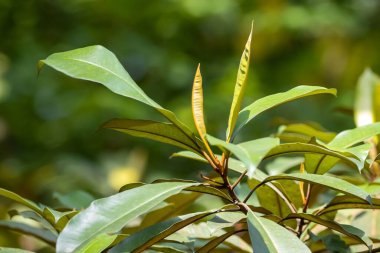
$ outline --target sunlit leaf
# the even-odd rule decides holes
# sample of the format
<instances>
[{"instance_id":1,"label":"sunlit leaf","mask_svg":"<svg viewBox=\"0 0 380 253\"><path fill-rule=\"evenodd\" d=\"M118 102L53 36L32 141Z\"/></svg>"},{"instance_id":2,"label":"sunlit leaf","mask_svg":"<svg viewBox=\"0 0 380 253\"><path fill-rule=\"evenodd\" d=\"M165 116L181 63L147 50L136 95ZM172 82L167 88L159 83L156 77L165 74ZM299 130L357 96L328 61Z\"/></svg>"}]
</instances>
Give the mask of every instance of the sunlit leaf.
<instances>
[{"instance_id":1,"label":"sunlit leaf","mask_svg":"<svg viewBox=\"0 0 380 253\"><path fill-rule=\"evenodd\" d=\"M327 146L331 148L347 148L354 145L380 134L380 122L370 124L352 129L344 131L340 133L330 142L329 142Z\"/></svg>"},{"instance_id":2,"label":"sunlit leaf","mask_svg":"<svg viewBox=\"0 0 380 253\"><path fill-rule=\"evenodd\" d=\"M22 197L19 195L15 193L2 188L0 188L0 196L10 199L31 209L40 214L42 214L42 210L38 205L31 201Z\"/></svg>"},{"instance_id":3,"label":"sunlit leaf","mask_svg":"<svg viewBox=\"0 0 380 253\"><path fill-rule=\"evenodd\" d=\"M376 118L375 111L379 110L375 108L375 94L376 86L380 86L380 78L374 73L370 69L366 69L360 77L357 86L355 94L354 118L357 126L362 126L373 123L380 120Z\"/></svg>"},{"instance_id":4,"label":"sunlit leaf","mask_svg":"<svg viewBox=\"0 0 380 253\"><path fill-rule=\"evenodd\" d=\"M166 123L147 120L116 119L114 119L104 124L103 127L113 129L133 136L145 138L169 144L199 153L199 149L192 140L172 123Z\"/></svg>"},{"instance_id":5,"label":"sunlit leaf","mask_svg":"<svg viewBox=\"0 0 380 253\"><path fill-rule=\"evenodd\" d=\"M114 54L102 46L97 45L77 49L69 51L52 54L47 58L39 62L39 70L45 64L69 76L74 78L96 82L102 84L113 92L120 95L130 98L150 106L154 108L191 138L193 134L190 129L177 119L173 112L167 110L162 107L145 94L142 89L138 86L123 67Z\"/></svg>"},{"instance_id":6,"label":"sunlit leaf","mask_svg":"<svg viewBox=\"0 0 380 253\"><path fill-rule=\"evenodd\" d=\"M192 112L195 126L200 136L204 142L204 143L208 143L205 139L206 133L207 133L204 119L203 96L202 78L200 70L200 65L198 65L193 84L192 93Z\"/></svg>"},{"instance_id":7,"label":"sunlit leaf","mask_svg":"<svg viewBox=\"0 0 380 253\"><path fill-rule=\"evenodd\" d=\"M310 143L287 143L276 146L265 156L266 159L269 158L281 155L300 154L318 154L322 155L331 156L339 159L350 166L359 170L362 169L363 164L358 157L351 153L347 151L339 151L331 150L323 146Z\"/></svg>"},{"instance_id":8,"label":"sunlit leaf","mask_svg":"<svg viewBox=\"0 0 380 253\"><path fill-rule=\"evenodd\" d=\"M251 120L258 115L263 112L269 109L282 104L288 102L301 98L308 96L319 94L331 94L336 95L336 89L328 89L323 87L315 86L298 86L288 91L267 96L263 98L257 100L251 104L240 111L238 116L237 123L238 127L234 133L234 135Z\"/></svg>"},{"instance_id":9,"label":"sunlit leaf","mask_svg":"<svg viewBox=\"0 0 380 253\"><path fill-rule=\"evenodd\" d=\"M345 194L351 195L364 200L371 204L371 196L366 192L357 186L350 183L344 180L334 177L325 175L321 175L302 173L295 173L291 174L286 174L271 176L267 177L262 183L270 182L276 180L293 180L307 182L313 184L321 185Z\"/></svg>"},{"instance_id":10,"label":"sunlit leaf","mask_svg":"<svg viewBox=\"0 0 380 253\"><path fill-rule=\"evenodd\" d=\"M301 136L309 137L309 141L311 137L315 137L323 142L327 143L331 141L336 135L335 133L324 131L317 129L312 126L307 124L298 123L296 124L291 124L283 126L280 127L279 132L280 133L293 133Z\"/></svg>"},{"instance_id":11,"label":"sunlit leaf","mask_svg":"<svg viewBox=\"0 0 380 253\"><path fill-rule=\"evenodd\" d=\"M100 234L107 233L116 233L130 221L142 214L144 214L167 198L178 193L182 190L196 184L194 183L189 183L169 182L165 183L149 184L119 193L106 198L96 200L86 209L71 219L59 236L57 242L57 251L62 252L72 252L88 243Z\"/></svg>"},{"instance_id":12,"label":"sunlit leaf","mask_svg":"<svg viewBox=\"0 0 380 253\"><path fill-rule=\"evenodd\" d=\"M231 105L226 136L227 143L229 142L233 134L236 123L238 116L238 114L242 104L248 76L250 60L251 49L252 31L252 27L241 58L237 75L237 78L234 91L233 100Z\"/></svg>"},{"instance_id":13,"label":"sunlit leaf","mask_svg":"<svg viewBox=\"0 0 380 253\"><path fill-rule=\"evenodd\" d=\"M105 234L100 234L86 244L82 246L75 251L77 253L82 253L97 252L101 252L111 245L114 240L116 239L117 235L112 235L104 233Z\"/></svg>"},{"instance_id":14,"label":"sunlit leaf","mask_svg":"<svg viewBox=\"0 0 380 253\"><path fill-rule=\"evenodd\" d=\"M248 228L252 246L254 252L267 253L283 253L287 252L298 253L306 253L311 252L307 246L294 234L283 227L274 222L264 218L258 216L254 213L252 211L248 211Z\"/></svg>"},{"instance_id":15,"label":"sunlit leaf","mask_svg":"<svg viewBox=\"0 0 380 253\"><path fill-rule=\"evenodd\" d=\"M327 204L324 208L317 212L318 215L322 215L331 212L347 209L380 209L380 199L374 198L371 199L372 203L370 204L366 201L349 196L337 196Z\"/></svg>"}]
</instances>

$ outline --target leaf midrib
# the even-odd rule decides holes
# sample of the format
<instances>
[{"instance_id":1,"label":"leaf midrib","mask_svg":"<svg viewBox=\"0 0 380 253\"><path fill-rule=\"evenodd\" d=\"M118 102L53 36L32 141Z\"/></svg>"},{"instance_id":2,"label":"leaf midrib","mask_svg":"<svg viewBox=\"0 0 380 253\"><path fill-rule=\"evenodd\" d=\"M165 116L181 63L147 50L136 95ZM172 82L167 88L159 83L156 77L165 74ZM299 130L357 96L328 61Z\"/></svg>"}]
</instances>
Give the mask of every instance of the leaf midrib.
<instances>
[{"instance_id":1,"label":"leaf midrib","mask_svg":"<svg viewBox=\"0 0 380 253\"><path fill-rule=\"evenodd\" d=\"M95 235L99 234L108 227L116 223L119 223L119 221L129 214L134 212L137 209L142 207L148 203L152 201L152 199L151 199L148 200L142 203L123 215L112 222L105 225L101 227L91 234L88 239L87 239L83 242L75 247L76 250L79 247L83 246L83 243L87 243L90 239L91 242L92 238L91 237ZM185 188L185 186L178 186L174 188L171 188L168 190L164 192L161 192L161 194L157 195L153 199L156 199L164 195L169 192L176 190L179 188Z\"/></svg>"}]
</instances>

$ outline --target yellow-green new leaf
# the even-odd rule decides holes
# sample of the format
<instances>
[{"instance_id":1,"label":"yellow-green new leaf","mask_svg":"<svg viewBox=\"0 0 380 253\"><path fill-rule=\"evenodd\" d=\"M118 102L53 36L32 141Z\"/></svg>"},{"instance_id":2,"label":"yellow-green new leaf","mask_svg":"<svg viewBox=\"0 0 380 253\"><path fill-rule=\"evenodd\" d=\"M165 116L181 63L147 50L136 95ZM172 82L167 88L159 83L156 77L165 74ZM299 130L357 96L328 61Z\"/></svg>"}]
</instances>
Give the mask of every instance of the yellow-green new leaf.
<instances>
[{"instance_id":1,"label":"yellow-green new leaf","mask_svg":"<svg viewBox=\"0 0 380 253\"><path fill-rule=\"evenodd\" d=\"M240 110L243 99L247 81L249 67L250 59L251 48L252 30L251 26L251 31L245 46L240 62L239 69L237 75L237 79L234 91L233 99L230 111L226 136L227 142L231 139L238 116L239 110Z\"/></svg>"},{"instance_id":2,"label":"yellow-green new leaf","mask_svg":"<svg viewBox=\"0 0 380 253\"><path fill-rule=\"evenodd\" d=\"M205 134L206 136L206 128L204 118L203 99L203 95L202 78L200 70L200 64L199 64L196 72L193 84L192 93L192 111L193 115L194 123L199 134L203 141Z\"/></svg>"}]
</instances>

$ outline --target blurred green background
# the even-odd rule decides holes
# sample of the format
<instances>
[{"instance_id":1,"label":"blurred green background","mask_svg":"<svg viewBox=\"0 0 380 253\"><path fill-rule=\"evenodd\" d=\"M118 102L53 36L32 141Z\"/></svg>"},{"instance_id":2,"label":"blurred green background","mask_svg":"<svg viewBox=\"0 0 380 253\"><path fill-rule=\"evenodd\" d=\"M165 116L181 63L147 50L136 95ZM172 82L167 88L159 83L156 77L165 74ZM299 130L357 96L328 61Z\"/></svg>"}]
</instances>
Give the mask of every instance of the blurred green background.
<instances>
[{"instance_id":1,"label":"blurred green background","mask_svg":"<svg viewBox=\"0 0 380 253\"><path fill-rule=\"evenodd\" d=\"M284 91L300 84L319 85L338 89L338 98L319 96L282 106L259 117L243 131L240 141L273 134L284 119L291 121L317 121L329 130L336 131L354 127L352 115L341 113L337 108L352 108L355 86L359 75L368 65L376 72L380 72L380 0L317 1L247 0L165 0L158 1L117 0L0 0L0 186L42 203L54 206L58 204L54 197L55 193L66 193L76 190L84 190L96 197L110 195L126 182L149 181L159 178L180 177L190 179L199 177L199 171L208 169L197 163L168 157L177 149L98 128L111 117L149 119L158 117L151 109L112 93L99 85L71 79L45 67L37 78L37 61L53 53L96 44L100 44L113 51L134 79L148 95L165 107L176 112L182 120L191 125L190 92L197 64L201 62L203 78L208 129L211 134L220 137L224 136L239 61L251 24L254 18L253 57L245 103L269 94ZM14 245L14 237L0 230L0 245ZM0 216L5 219L10 203L0 198Z\"/></svg>"}]
</instances>

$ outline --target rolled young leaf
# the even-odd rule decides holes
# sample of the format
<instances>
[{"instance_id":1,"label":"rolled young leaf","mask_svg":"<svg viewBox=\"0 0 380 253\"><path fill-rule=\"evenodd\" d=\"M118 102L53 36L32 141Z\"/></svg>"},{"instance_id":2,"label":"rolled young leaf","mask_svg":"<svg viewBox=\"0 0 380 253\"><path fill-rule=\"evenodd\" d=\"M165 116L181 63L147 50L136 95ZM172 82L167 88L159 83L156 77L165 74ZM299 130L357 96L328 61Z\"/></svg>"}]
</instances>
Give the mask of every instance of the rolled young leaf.
<instances>
[{"instance_id":1,"label":"rolled young leaf","mask_svg":"<svg viewBox=\"0 0 380 253\"><path fill-rule=\"evenodd\" d=\"M214 155L210 147L206 138L206 134L207 134L205 122L204 118L203 97L202 77L201 75L200 68L200 64L199 64L196 72L193 84L192 93L192 112L194 123L198 132L198 133L202 140L210 156L214 159Z\"/></svg>"},{"instance_id":2,"label":"rolled young leaf","mask_svg":"<svg viewBox=\"0 0 380 253\"><path fill-rule=\"evenodd\" d=\"M289 231L285 228L272 221L265 218L260 217L253 212L249 210L247 216L248 228L252 246L254 252L267 253L286 253L290 252L295 253L312 253L309 249L296 235Z\"/></svg>"},{"instance_id":3,"label":"rolled young leaf","mask_svg":"<svg viewBox=\"0 0 380 253\"><path fill-rule=\"evenodd\" d=\"M164 183L150 184L135 188L101 199L95 200L89 207L72 218L59 236L57 242L57 252L75 252L75 250L87 244L101 234L108 233L115 233L125 226L128 222L145 213L159 204L167 198L178 193L185 188L196 185L197 183L168 182Z\"/></svg>"},{"instance_id":4,"label":"rolled young leaf","mask_svg":"<svg viewBox=\"0 0 380 253\"><path fill-rule=\"evenodd\" d=\"M198 153L200 152L198 147L194 144L193 140L177 128L174 124L170 123L166 123L147 120L118 119L114 119L107 122L103 125L104 128L108 128L134 136L139 137L146 138L168 144L172 145L192 151Z\"/></svg>"},{"instance_id":5,"label":"rolled young leaf","mask_svg":"<svg viewBox=\"0 0 380 253\"><path fill-rule=\"evenodd\" d=\"M227 142L230 142L236 123L243 99L246 86L249 68L251 49L252 32L253 24L251 30L242 55L241 58L237 75L237 78L235 86L232 104L230 110L227 132L226 133L226 138Z\"/></svg>"},{"instance_id":6,"label":"rolled young leaf","mask_svg":"<svg viewBox=\"0 0 380 253\"><path fill-rule=\"evenodd\" d=\"M52 54L47 58L38 62L39 71L45 64L71 77L96 82L102 84L113 92L120 95L130 98L150 106L155 109L187 135L191 138L193 137L192 131L180 121L179 121L172 111L167 110L154 101L144 93L142 89L137 85L112 52L101 46L98 45L94 46L90 46L69 51Z\"/></svg>"},{"instance_id":7,"label":"rolled young leaf","mask_svg":"<svg viewBox=\"0 0 380 253\"><path fill-rule=\"evenodd\" d=\"M301 98L308 96L319 94L331 94L336 95L336 89L328 89L323 87L317 86L298 86L294 88L285 92L275 94L267 96L263 98L257 100L251 104L240 111L238 116L237 123L237 128L235 132L233 137L237 134L240 129L245 126L248 122L261 113L269 109L282 104L288 102Z\"/></svg>"}]
</instances>

